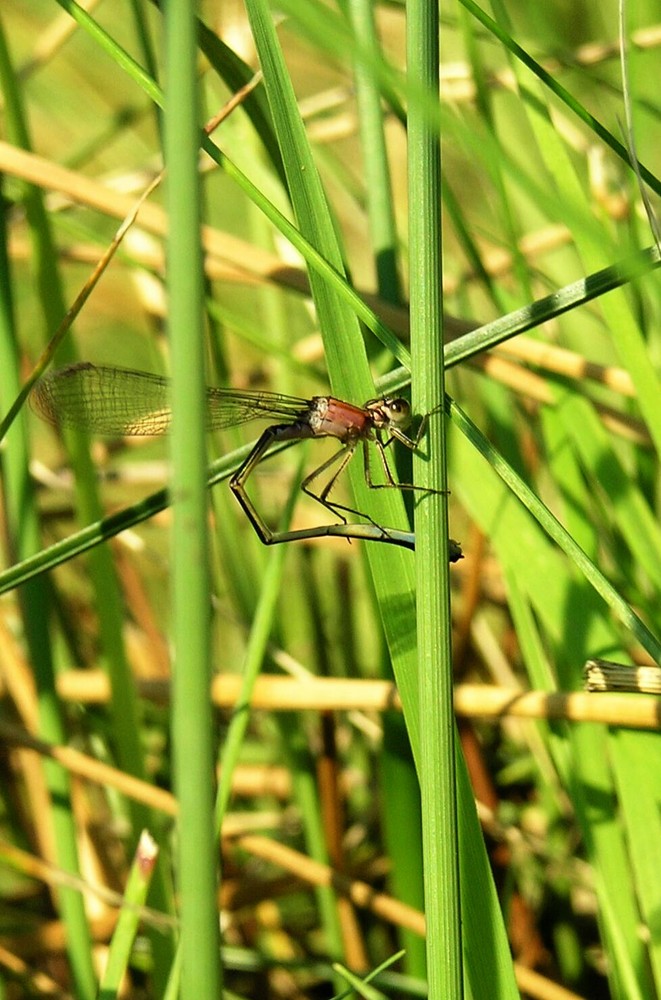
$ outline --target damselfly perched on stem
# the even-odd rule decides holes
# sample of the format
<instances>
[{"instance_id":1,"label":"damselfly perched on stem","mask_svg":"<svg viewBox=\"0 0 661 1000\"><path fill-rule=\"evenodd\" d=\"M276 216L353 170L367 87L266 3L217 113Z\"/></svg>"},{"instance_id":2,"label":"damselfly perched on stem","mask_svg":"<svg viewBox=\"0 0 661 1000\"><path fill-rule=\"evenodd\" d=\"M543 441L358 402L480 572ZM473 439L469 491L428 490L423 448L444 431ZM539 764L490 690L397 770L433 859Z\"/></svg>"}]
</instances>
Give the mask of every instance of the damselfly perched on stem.
<instances>
[{"instance_id":1,"label":"damselfly perched on stem","mask_svg":"<svg viewBox=\"0 0 661 1000\"><path fill-rule=\"evenodd\" d=\"M332 436L342 443L342 448L308 475L301 484L302 490L347 524L346 513L373 520L350 507L328 500L330 491L361 443L363 450L365 480L371 489L394 488L433 493L440 491L394 481L385 450L395 439L412 451L417 448L425 429L426 417L422 421L414 438L406 434L412 420L409 402L399 397L381 397L357 406L331 396L317 396L307 399L272 392L207 387L206 426L209 431L231 427L258 418L278 421L265 429L246 459L230 480L230 487L263 543L271 544L299 537L295 532L272 532L258 512L245 489L249 477L275 443ZM162 434L168 430L171 420L169 381L161 376L131 369L79 363L48 373L37 382L32 393L32 403L39 414L51 423L84 429L96 434L112 436L149 436ZM371 476L369 444L374 444L381 461L385 482L374 483ZM310 487L321 475L329 470L333 474L318 494Z\"/></svg>"}]
</instances>

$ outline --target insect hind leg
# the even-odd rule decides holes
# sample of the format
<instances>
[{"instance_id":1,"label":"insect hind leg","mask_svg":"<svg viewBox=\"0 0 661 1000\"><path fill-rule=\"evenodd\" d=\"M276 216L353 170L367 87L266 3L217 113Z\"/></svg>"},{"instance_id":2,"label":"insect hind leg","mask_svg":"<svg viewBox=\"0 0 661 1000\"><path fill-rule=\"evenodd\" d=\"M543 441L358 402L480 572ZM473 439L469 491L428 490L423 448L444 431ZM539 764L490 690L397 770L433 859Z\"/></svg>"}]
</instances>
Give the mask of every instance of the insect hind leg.
<instances>
[{"instance_id":1,"label":"insect hind leg","mask_svg":"<svg viewBox=\"0 0 661 1000\"><path fill-rule=\"evenodd\" d=\"M381 530L381 526L367 514L347 505L336 503L328 499L329 495L337 480L351 460L355 452L357 442L349 442L320 466L311 472L301 483L301 490L328 510L335 516L340 518L343 523L348 524L347 514L362 518ZM309 487L316 479L340 460L332 476L319 494Z\"/></svg>"}]
</instances>

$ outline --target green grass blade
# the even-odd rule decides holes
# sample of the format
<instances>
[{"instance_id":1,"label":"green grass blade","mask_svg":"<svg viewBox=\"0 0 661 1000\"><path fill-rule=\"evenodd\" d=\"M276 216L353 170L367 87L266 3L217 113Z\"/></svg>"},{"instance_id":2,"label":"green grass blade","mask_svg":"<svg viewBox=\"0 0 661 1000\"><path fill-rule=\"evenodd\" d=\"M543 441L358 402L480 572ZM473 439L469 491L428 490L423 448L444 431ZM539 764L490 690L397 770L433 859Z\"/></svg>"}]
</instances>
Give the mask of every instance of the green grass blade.
<instances>
[{"instance_id":1,"label":"green grass blade","mask_svg":"<svg viewBox=\"0 0 661 1000\"><path fill-rule=\"evenodd\" d=\"M625 163L629 164L630 156L626 147L613 136L586 108L522 47L517 43L510 33L493 19L472 0L460 0L466 9L516 57L519 61L536 75L542 83L587 125L593 133L616 153ZM661 190L661 185L657 177L643 165L639 164L641 177L659 194Z\"/></svg>"},{"instance_id":2,"label":"green grass blade","mask_svg":"<svg viewBox=\"0 0 661 1000\"><path fill-rule=\"evenodd\" d=\"M534 516L545 531L574 562L577 567L622 623L636 638L657 662L661 662L661 642L650 629L612 587L605 577L566 531L557 519L490 444L456 404L452 402L451 413L453 421L471 443L488 461L493 469L503 480L512 492Z\"/></svg>"},{"instance_id":3,"label":"green grass blade","mask_svg":"<svg viewBox=\"0 0 661 1000\"><path fill-rule=\"evenodd\" d=\"M298 112L295 99L273 28L270 10L262 3L254 2L247 6L265 77L265 82L280 143L298 223L303 236L337 276L342 268L342 260L326 202ZM311 281L324 342L332 386L337 394L348 399L369 399L374 391L356 317L338 293L338 280L327 284L312 271ZM381 546L371 548L369 553L373 574L383 592L382 599L390 609L385 622L386 630L401 632L392 642L410 662L402 677L400 686L411 726L413 744L417 745L417 686L413 656L403 653L410 641L412 602L412 568L405 556L386 554ZM401 498L386 490L369 496L359 469L350 468L350 474L358 509L368 510L379 524L397 524L404 517Z\"/></svg>"},{"instance_id":4,"label":"green grass blade","mask_svg":"<svg viewBox=\"0 0 661 1000\"><path fill-rule=\"evenodd\" d=\"M446 498L432 494L417 505L415 517L417 641L421 727L418 771L422 804L422 828L429 995L453 999L463 997L462 928L460 909L459 854L451 634L450 585L447 561L448 516ZM431 412L445 396L443 355L441 221L437 207L440 201L440 142L436 129L431 126L426 104L412 100L408 116L408 163L412 377L416 405L421 412ZM439 38L438 6L432 1L411 5L407 19L407 64L411 89L434 95L438 92ZM425 461L414 455L414 482L447 489L445 438L442 412L431 419L424 444L430 457Z\"/></svg>"},{"instance_id":5,"label":"green grass blade","mask_svg":"<svg viewBox=\"0 0 661 1000\"><path fill-rule=\"evenodd\" d=\"M174 665L173 700L173 733L175 786L180 808L178 865L177 878L180 897L182 964L181 989L186 996L219 996L221 979L217 909L217 843L213 821L212 767L213 763L210 690L209 575L207 527L205 412L205 379L202 311L204 297L200 235L200 202L198 164L199 126L198 114L196 21L191 4L169 5L165 21L168 92L165 119L165 158L168 170L167 200L170 228L168 247L169 327L173 369L171 454L174 525L171 539Z\"/></svg>"},{"instance_id":6,"label":"green grass blade","mask_svg":"<svg viewBox=\"0 0 661 1000\"><path fill-rule=\"evenodd\" d=\"M145 905L150 884L158 855L157 845L147 831L143 831L138 842L126 885L124 904L112 936L105 970L100 980L98 996L100 1000L108 1000L117 996L127 971L131 953L140 924L140 908Z\"/></svg>"},{"instance_id":7,"label":"green grass blade","mask_svg":"<svg viewBox=\"0 0 661 1000\"><path fill-rule=\"evenodd\" d=\"M370 231L370 243L373 248L378 290L381 298L396 303L401 301L401 284L397 267L397 238L390 171L388 163L383 111L379 83L374 67L378 64L380 56L379 43L376 30L374 8L370 0L349 0L348 9L360 52L355 64L356 94L361 135L361 145L366 154L364 158L365 172L364 182ZM366 52L372 53L369 63L361 57Z\"/></svg>"}]
</instances>

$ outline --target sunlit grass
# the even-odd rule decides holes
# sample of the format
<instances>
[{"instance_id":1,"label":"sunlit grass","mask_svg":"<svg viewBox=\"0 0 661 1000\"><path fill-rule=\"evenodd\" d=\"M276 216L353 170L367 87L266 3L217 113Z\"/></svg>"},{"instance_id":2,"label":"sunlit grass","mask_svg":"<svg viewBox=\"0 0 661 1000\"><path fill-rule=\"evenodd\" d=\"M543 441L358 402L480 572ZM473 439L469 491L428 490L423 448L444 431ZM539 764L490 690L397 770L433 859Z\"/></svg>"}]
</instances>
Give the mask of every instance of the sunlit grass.
<instances>
[{"instance_id":1,"label":"sunlit grass","mask_svg":"<svg viewBox=\"0 0 661 1000\"><path fill-rule=\"evenodd\" d=\"M425 128L439 129L443 158L443 276L448 391L455 402L446 407L450 533L462 541L465 559L451 569L456 678L519 689L576 692L588 657L643 663L658 659L661 570L657 453L660 442L658 254L627 153L615 7L478 8L468 2L443 10L440 104L405 73L405 7L280 3L276 32L266 7L254 0L246 16L206 3L200 40L201 127L253 76L258 55L266 78L205 142L203 186L207 378L212 382L310 395L332 390L358 404L375 395L374 379L401 389L407 381L409 268L420 268L420 248L410 241L405 109L415 106ZM345 984L332 961L363 977L405 946L407 955L374 983L387 995L420 995L426 975L421 913L424 858L416 766L437 766L438 718L418 659L440 625L426 598L416 627L414 555L391 546L333 539L266 552L221 482L209 493L210 593L197 601L196 635L208 625L216 675L294 674L303 697L307 676L396 680L403 707L358 712L290 703L214 717L226 823L220 903L225 983L241 996L331 995ZM136 990L145 974L155 997L172 977L179 880L170 835L174 806L149 799L149 783L172 788L168 715L143 684L168 672L172 619L167 496L140 508L156 487L146 474L168 475L160 446L110 443L65 442L30 415L10 430L3 455L4 553L0 587L22 581L11 567L35 557L51 570L3 598L3 670L11 717L55 745L69 744L148 783L112 792L109 773L81 789L63 766L42 771L25 751L18 755L4 796L7 889L13 908L4 933L17 978L49 973L80 997L96 993L91 940L109 946L117 901L81 896L78 881L55 893L56 871L122 891L142 825L150 826L162 848L149 901L167 920L130 959ZM658 920L659 764L656 734L580 720L503 721L462 723L458 781L464 977L474 996L512 996L512 950L519 987L536 996L526 966L590 998L661 995ZM138 3L120 19L107 3L80 9L39 0L3 11L0 63L4 120L0 159L7 210L1 281L0 389L3 414L133 203L162 165L163 19L155 5ZM169 371L164 195L159 188L132 228L57 355ZM644 6L632 13L628 95L642 177L659 190L657 10ZM312 441L272 460L254 478L254 498L272 525L279 523L300 473L332 452ZM336 494L384 525L409 531L412 506L396 493L367 491L358 460ZM126 517L133 531L70 563L74 535L104 512ZM226 477L254 436L251 427L208 442ZM31 942L55 911L65 962L42 963ZM292 527L308 527L326 516L302 498L292 509ZM423 541L416 557L436 581L448 568ZM337 900L326 865L355 880L350 899ZM99 666L110 682L90 703L82 685ZM496 892L492 886L467 774L479 799ZM31 867L9 844L49 860L51 869Z\"/></svg>"}]
</instances>

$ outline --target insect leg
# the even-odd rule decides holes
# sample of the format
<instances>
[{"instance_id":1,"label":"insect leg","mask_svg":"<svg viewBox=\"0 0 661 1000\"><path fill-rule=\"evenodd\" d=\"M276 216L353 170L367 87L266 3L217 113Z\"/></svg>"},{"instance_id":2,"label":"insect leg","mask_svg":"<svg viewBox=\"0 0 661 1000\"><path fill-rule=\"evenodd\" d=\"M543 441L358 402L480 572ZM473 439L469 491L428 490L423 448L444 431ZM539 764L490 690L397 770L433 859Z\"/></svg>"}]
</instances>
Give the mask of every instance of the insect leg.
<instances>
[{"instance_id":1,"label":"insect leg","mask_svg":"<svg viewBox=\"0 0 661 1000\"><path fill-rule=\"evenodd\" d=\"M386 481L382 483L374 483L372 479L369 457L369 445L367 441L363 441L365 475L368 485L372 489L392 488L419 492L427 494L446 495L449 491L439 490L430 487L420 486L414 484L397 482L394 478L387 459L385 449L395 438L413 450L417 447L418 436L415 443L405 435L400 436L401 432L397 434L392 434L385 444L377 432L373 442L380 457Z\"/></svg>"},{"instance_id":2,"label":"insect leg","mask_svg":"<svg viewBox=\"0 0 661 1000\"><path fill-rule=\"evenodd\" d=\"M287 540L270 529L259 513L246 491L246 483L255 468L265 457L267 452L271 445L278 441L289 440L296 441L312 436L308 424L286 424L268 427L262 434L247 458L230 480L229 485L261 541L267 545Z\"/></svg>"}]
</instances>

